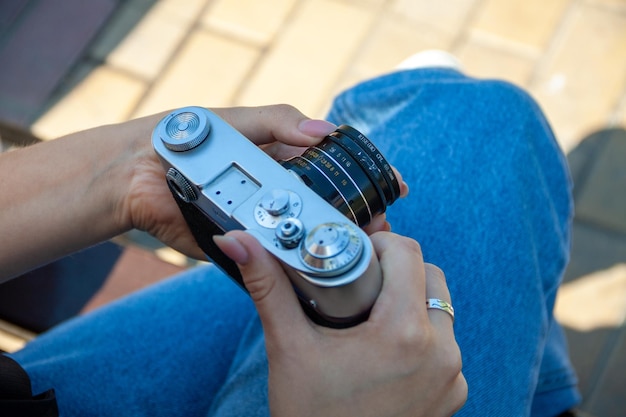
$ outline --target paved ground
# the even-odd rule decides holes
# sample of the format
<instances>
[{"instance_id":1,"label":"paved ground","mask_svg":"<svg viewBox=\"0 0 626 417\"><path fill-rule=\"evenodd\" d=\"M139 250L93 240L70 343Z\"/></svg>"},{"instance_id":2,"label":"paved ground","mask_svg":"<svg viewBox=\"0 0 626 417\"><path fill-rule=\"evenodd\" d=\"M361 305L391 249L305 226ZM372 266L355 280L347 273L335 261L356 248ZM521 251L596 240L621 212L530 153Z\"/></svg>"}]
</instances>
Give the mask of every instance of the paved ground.
<instances>
[{"instance_id":1,"label":"paved ground","mask_svg":"<svg viewBox=\"0 0 626 417\"><path fill-rule=\"evenodd\" d=\"M566 325L585 398L584 409L600 416L626 416L626 327L626 134L617 127L626 125L626 0L449 0L443 3L429 0L184 0L132 0L121 2L98 0L82 21L94 22L82 28L82 35L67 38L81 54L44 54L49 74L19 85L22 95L29 85L41 84L28 101L13 107L0 99L0 111L17 123L31 127L38 136L49 139L77 129L124 120L167 108L192 104L211 106L250 105L283 102L292 103L311 116L323 116L331 97L346 86L392 69L399 61L419 50L435 48L448 50L461 59L468 75L506 79L528 89L543 107L571 164L575 184L576 214L572 260L557 307L557 316ZM0 37L19 25L0 15ZM9 49L0 43L0 56L18 60L24 53ZM65 77L62 85L51 81L58 73ZM0 92L8 90L0 77ZM50 49L60 43L50 38ZM53 14L41 12L47 22ZM102 23L100 32L89 30ZM7 66L19 74L21 67ZM64 3L50 0L58 8Z\"/></svg>"}]
</instances>

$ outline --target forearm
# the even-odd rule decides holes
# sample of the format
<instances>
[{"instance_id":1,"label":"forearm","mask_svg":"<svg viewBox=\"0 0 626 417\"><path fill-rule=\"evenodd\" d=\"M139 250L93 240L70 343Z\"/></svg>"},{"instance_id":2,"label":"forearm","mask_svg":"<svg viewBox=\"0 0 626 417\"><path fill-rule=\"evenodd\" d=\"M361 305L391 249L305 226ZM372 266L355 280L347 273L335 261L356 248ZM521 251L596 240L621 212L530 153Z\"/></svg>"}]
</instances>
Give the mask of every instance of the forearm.
<instances>
[{"instance_id":1,"label":"forearm","mask_svg":"<svg viewBox=\"0 0 626 417\"><path fill-rule=\"evenodd\" d=\"M105 240L130 229L132 225L123 208L125 193L136 166L151 152L150 139L151 130L162 115L157 115L119 125L106 126L70 135L59 139L1 155L0 162L0 282L75 251Z\"/></svg>"}]
</instances>

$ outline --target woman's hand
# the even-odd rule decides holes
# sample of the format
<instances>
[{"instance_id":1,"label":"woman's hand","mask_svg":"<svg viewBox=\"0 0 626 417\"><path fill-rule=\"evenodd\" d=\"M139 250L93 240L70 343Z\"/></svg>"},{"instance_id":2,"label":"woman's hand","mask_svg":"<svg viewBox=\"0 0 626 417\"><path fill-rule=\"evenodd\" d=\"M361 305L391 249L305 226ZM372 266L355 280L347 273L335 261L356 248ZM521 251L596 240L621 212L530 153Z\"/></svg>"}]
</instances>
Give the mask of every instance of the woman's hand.
<instances>
[{"instance_id":1,"label":"woman's hand","mask_svg":"<svg viewBox=\"0 0 626 417\"><path fill-rule=\"evenodd\" d=\"M290 282L280 265L253 237L240 230L215 239L222 250L238 263L246 286L258 310L264 329L269 365L270 408L273 416L422 416L450 416L464 404L467 394L467 384L461 372L461 356L454 337L451 317L443 311L427 310L425 301L428 297L451 301L443 273L435 266L423 263L420 247L415 241L386 232L376 233L371 237L383 271L383 287L367 321L349 329L335 330L314 325L303 313Z\"/></svg>"},{"instance_id":2,"label":"woman's hand","mask_svg":"<svg viewBox=\"0 0 626 417\"><path fill-rule=\"evenodd\" d=\"M165 181L163 169L154 151L150 148L137 160L122 209L129 223L134 227L148 232L166 244L194 258L205 259L203 254L193 238L178 208L173 199ZM311 120L293 107L286 105L274 105L261 107L212 109L222 118L275 159L286 159L302 153L305 148L320 142L325 136L335 130L336 126L323 120ZM365 230L370 233L390 228L382 214L372 221ZM401 195L406 195L408 189L399 176L401 184Z\"/></svg>"},{"instance_id":3,"label":"woman's hand","mask_svg":"<svg viewBox=\"0 0 626 417\"><path fill-rule=\"evenodd\" d=\"M198 259L205 259L203 254L193 238L167 186L163 169L155 153L150 147L141 158L137 158L138 162L135 167L124 202L121 208L128 222L134 227L148 232L166 244L181 252ZM320 141L335 129L334 125L326 121L309 119L293 107L285 105L276 105L263 107L214 109L212 110L275 159L284 159L301 153L303 149ZM149 141L149 135L144 140Z\"/></svg>"}]
</instances>

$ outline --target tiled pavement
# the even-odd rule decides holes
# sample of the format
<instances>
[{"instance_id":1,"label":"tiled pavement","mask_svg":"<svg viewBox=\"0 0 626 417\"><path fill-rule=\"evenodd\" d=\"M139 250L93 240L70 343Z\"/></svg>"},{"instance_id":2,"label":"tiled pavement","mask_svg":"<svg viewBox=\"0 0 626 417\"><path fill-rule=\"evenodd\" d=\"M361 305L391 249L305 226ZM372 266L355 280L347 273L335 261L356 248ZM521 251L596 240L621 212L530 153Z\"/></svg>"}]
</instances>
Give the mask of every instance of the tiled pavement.
<instances>
[{"instance_id":1,"label":"tiled pavement","mask_svg":"<svg viewBox=\"0 0 626 417\"><path fill-rule=\"evenodd\" d=\"M122 2L99 0L114 5L112 15L75 64L51 100L44 101L21 121L46 140L81 128L120 121L177 106L195 104L210 106L250 105L288 102L311 116L323 116L331 97L344 87L392 69L400 60L421 49L446 49L460 58L470 76L503 78L526 88L542 105L570 161L575 182L576 215L572 259L556 312L567 328L573 356L579 370L585 402L582 408L599 416L626 416L626 209L626 134L618 130L601 132L606 129L626 125L626 0L303 0L131 0ZM8 105L0 100L0 109Z\"/></svg>"}]
</instances>

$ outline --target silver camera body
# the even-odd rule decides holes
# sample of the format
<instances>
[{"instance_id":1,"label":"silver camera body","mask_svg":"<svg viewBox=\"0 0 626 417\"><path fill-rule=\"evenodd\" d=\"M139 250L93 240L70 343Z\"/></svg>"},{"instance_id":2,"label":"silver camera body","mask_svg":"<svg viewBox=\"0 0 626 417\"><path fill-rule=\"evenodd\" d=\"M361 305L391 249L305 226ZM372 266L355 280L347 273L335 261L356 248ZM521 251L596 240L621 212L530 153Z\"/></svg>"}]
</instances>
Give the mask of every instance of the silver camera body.
<instances>
[{"instance_id":1,"label":"silver camera body","mask_svg":"<svg viewBox=\"0 0 626 417\"><path fill-rule=\"evenodd\" d=\"M245 290L240 272L235 264L221 252L212 239L213 235L237 229L244 230L254 236L262 246L279 260L290 279L305 311L313 321L326 326L339 328L352 326L366 320L382 286L382 274L370 240L365 232L303 182L301 178L286 169L214 113L201 107L186 107L174 111L161 120L154 130L152 137L153 146L163 165L169 187L199 245L208 258L232 278Z\"/></svg>"}]
</instances>

